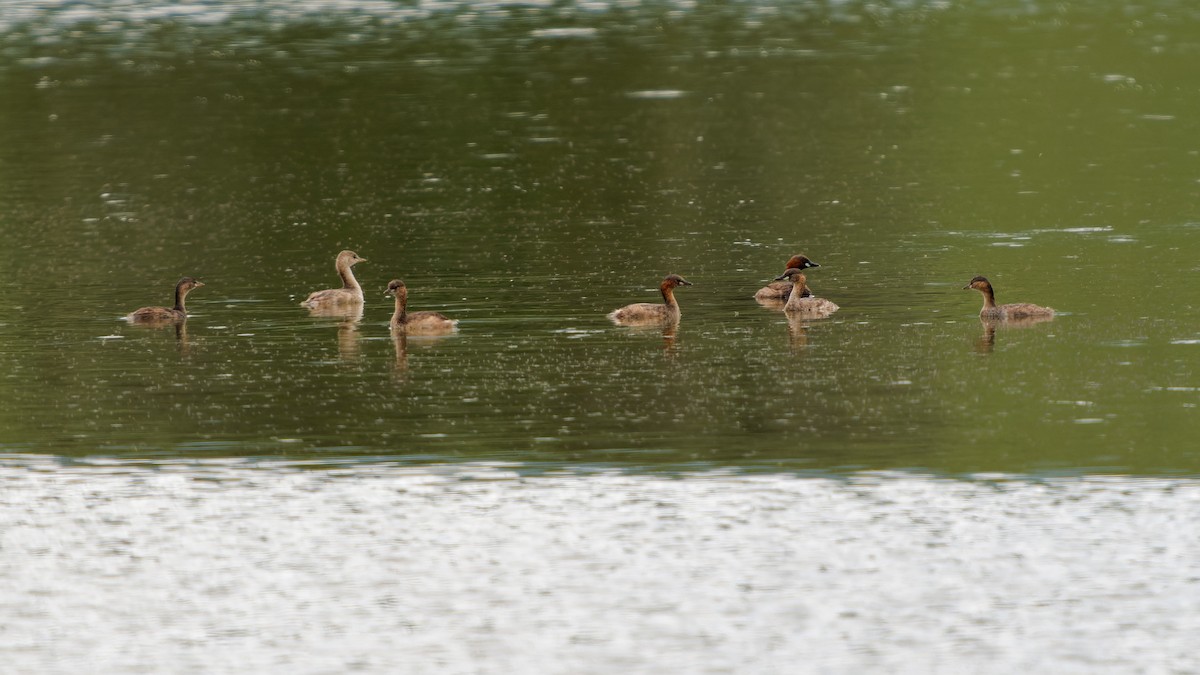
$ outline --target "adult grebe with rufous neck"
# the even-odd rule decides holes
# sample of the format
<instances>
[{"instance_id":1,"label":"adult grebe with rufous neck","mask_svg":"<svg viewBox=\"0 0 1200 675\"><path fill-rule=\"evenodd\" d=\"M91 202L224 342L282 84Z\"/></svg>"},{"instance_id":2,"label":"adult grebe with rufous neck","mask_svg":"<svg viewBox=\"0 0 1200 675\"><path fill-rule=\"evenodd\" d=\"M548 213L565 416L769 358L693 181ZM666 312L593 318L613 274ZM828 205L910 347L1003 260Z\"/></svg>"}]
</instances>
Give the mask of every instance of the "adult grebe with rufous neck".
<instances>
[{"instance_id":1,"label":"adult grebe with rufous neck","mask_svg":"<svg viewBox=\"0 0 1200 675\"><path fill-rule=\"evenodd\" d=\"M794 285L789 281L781 281L777 279L757 291L755 295L756 300L765 303L769 303L786 301L790 296ZM802 270L820 267L821 266L800 253L791 257L785 266L785 272L790 269L798 269ZM811 291L806 286L804 292L806 297L812 295Z\"/></svg>"},{"instance_id":2,"label":"adult grebe with rufous neck","mask_svg":"<svg viewBox=\"0 0 1200 675\"><path fill-rule=\"evenodd\" d=\"M670 274L661 282L659 287L663 298L663 304L649 303L636 303L625 306L610 312L606 317L618 325L645 325L659 323L669 323L678 321L681 315L679 306L673 294L673 290L679 286L689 286L693 284L677 274Z\"/></svg>"}]
</instances>

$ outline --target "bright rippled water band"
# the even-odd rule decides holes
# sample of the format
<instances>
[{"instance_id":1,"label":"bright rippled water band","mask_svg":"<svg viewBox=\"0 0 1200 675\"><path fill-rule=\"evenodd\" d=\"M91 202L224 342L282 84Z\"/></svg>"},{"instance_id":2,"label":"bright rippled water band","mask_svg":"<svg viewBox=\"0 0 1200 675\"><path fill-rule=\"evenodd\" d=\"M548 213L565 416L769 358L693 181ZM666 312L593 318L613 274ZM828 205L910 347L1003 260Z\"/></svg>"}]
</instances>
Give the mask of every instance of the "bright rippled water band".
<instances>
[{"instance_id":1,"label":"bright rippled water band","mask_svg":"<svg viewBox=\"0 0 1200 675\"><path fill-rule=\"evenodd\" d=\"M147 2L143 1L0 3L0 672L755 672L1190 672L1199 670L1200 540L1200 367L1200 86L1200 13L1188 3L912 2L656 3ZM818 261L808 285L842 308L828 320L792 321L751 298L798 251ZM368 297L362 318L311 317L297 302L336 283L332 258L348 247L369 260L355 268ZM627 302L654 301L665 273L683 274L681 325L669 334L612 327L604 313ZM391 278L407 282L412 310L439 310L462 321L452 338L390 338ZM977 273L991 278L1001 302L1036 302L1059 310L1053 322L993 328L979 322L980 296L961 287ZM167 304L181 275L202 278L179 329L130 326L118 318L141 305Z\"/></svg>"}]
</instances>

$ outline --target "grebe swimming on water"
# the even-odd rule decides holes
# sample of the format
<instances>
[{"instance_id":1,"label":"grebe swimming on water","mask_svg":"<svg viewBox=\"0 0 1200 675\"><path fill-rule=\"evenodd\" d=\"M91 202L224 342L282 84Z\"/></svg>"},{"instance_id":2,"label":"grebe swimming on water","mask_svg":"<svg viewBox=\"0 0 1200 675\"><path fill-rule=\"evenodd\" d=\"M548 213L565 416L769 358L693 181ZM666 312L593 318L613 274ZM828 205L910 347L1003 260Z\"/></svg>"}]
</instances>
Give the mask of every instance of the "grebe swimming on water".
<instances>
[{"instance_id":1,"label":"grebe swimming on water","mask_svg":"<svg viewBox=\"0 0 1200 675\"><path fill-rule=\"evenodd\" d=\"M607 316L610 320L619 325L644 325L656 323L668 323L677 321L681 317L679 306L673 295L673 290L680 285L689 286L693 284L679 275L669 274L661 283L659 288L663 298L663 304L651 303L636 303L625 306L610 312Z\"/></svg>"},{"instance_id":2,"label":"grebe swimming on water","mask_svg":"<svg viewBox=\"0 0 1200 675\"><path fill-rule=\"evenodd\" d=\"M789 316L798 315L820 318L828 316L839 309L838 305L827 299L805 295L806 288L806 277L800 268L791 268L775 280L778 281L790 281L794 287L783 309Z\"/></svg>"},{"instance_id":3,"label":"grebe swimming on water","mask_svg":"<svg viewBox=\"0 0 1200 675\"><path fill-rule=\"evenodd\" d=\"M756 300L766 303L786 301L790 296L793 286L790 281L782 281L776 280L761 288L755 294ZM821 266L800 253L791 257L785 266L785 271L791 269L807 269ZM811 291L806 286L804 292L806 297L811 295Z\"/></svg>"},{"instance_id":4,"label":"grebe swimming on water","mask_svg":"<svg viewBox=\"0 0 1200 675\"><path fill-rule=\"evenodd\" d=\"M384 294L395 296L395 311L390 322L390 327L393 332L402 332L413 335L422 334L428 335L452 333L457 330L458 320L452 319L438 312L428 311L407 313L407 288L402 280L397 279L390 282Z\"/></svg>"},{"instance_id":5,"label":"grebe swimming on water","mask_svg":"<svg viewBox=\"0 0 1200 675\"><path fill-rule=\"evenodd\" d=\"M1027 303L1015 303L1000 305L996 305L993 287L986 277L976 275L963 289L975 289L983 295L984 303L979 316L984 319L1005 320L1038 317L1053 317L1056 311L1051 308Z\"/></svg>"},{"instance_id":6,"label":"grebe swimming on water","mask_svg":"<svg viewBox=\"0 0 1200 675\"><path fill-rule=\"evenodd\" d=\"M185 320L187 316L185 305L185 297L191 290L206 285L195 278L184 276L177 284L175 290L175 303L173 308L157 306L139 308L125 317L129 322L146 323L159 323Z\"/></svg>"},{"instance_id":7,"label":"grebe swimming on water","mask_svg":"<svg viewBox=\"0 0 1200 675\"><path fill-rule=\"evenodd\" d=\"M362 304L364 300L363 292L351 269L355 264L367 261L353 251L345 250L339 253L335 261L336 269L343 282L343 287L338 289L330 289L313 292L300 305L311 309L343 305Z\"/></svg>"}]
</instances>

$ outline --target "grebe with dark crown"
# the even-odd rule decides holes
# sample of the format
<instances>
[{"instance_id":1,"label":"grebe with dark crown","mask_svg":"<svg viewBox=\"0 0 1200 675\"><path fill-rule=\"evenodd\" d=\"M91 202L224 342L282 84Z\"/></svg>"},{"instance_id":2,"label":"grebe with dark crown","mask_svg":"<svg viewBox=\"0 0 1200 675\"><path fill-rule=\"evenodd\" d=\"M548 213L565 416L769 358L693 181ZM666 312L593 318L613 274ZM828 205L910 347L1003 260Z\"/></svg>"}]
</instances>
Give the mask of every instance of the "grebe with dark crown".
<instances>
[{"instance_id":1,"label":"grebe with dark crown","mask_svg":"<svg viewBox=\"0 0 1200 675\"><path fill-rule=\"evenodd\" d=\"M827 299L805 295L806 285L806 277L800 268L790 268L775 281L789 281L793 285L793 289L783 309L790 316L805 316L815 318L820 318L828 316L839 309L838 305Z\"/></svg>"},{"instance_id":2,"label":"grebe with dark crown","mask_svg":"<svg viewBox=\"0 0 1200 675\"><path fill-rule=\"evenodd\" d=\"M335 263L336 269L343 282L343 287L338 289L330 289L313 292L300 305L312 309L342 305L361 304L365 301L363 292L351 269L356 263L368 261L358 256L354 251L344 250L337 255Z\"/></svg>"},{"instance_id":3,"label":"grebe with dark crown","mask_svg":"<svg viewBox=\"0 0 1200 675\"><path fill-rule=\"evenodd\" d=\"M186 295L192 290L206 284L194 278L185 276L178 281L175 290L175 303L173 308L157 306L139 308L125 317L129 322L144 323L159 323L184 321L187 317L185 302Z\"/></svg>"},{"instance_id":4,"label":"grebe with dark crown","mask_svg":"<svg viewBox=\"0 0 1200 675\"><path fill-rule=\"evenodd\" d=\"M458 320L452 319L438 312L428 311L407 313L407 288L402 280L391 280L384 295L393 295L395 299L395 311L390 322L390 327L393 332L401 332L411 335L426 335L447 334L457 331Z\"/></svg>"},{"instance_id":5,"label":"grebe with dark crown","mask_svg":"<svg viewBox=\"0 0 1200 675\"><path fill-rule=\"evenodd\" d=\"M658 323L669 323L677 321L681 316L679 306L673 295L673 290L678 286L689 286L693 284L677 274L669 274L661 283L659 288L663 298L663 304L649 303L636 303L625 306L610 312L606 317L618 325L644 325Z\"/></svg>"},{"instance_id":6,"label":"grebe with dark crown","mask_svg":"<svg viewBox=\"0 0 1200 675\"><path fill-rule=\"evenodd\" d=\"M763 302L786 301L790 296L793 286L792 282L775 280L757 291L755 295L756 300ZM821 266L800 253L791 257L785 266L785 271L791 269L807 269ZM804 289L805 297L812 296L811 292L806 286Z\"/></svg>"},{"instance_id":7,"label":"grebe with dark crown","mask_svg":"<svg viewBox=\"0 0 1200 675\"><path fill-rule=\"evenodd\" d=\"M963 289L975 289L983 295L984 303L979 316L984 319L1002 320L1032 318L1036 317L1049 318L1055 315L1055 309L1027 303L1015 303L1000 305L996 305L994 291L992 286L988 279L982 276L975 276Z\"/></svg>"}]
</instances>

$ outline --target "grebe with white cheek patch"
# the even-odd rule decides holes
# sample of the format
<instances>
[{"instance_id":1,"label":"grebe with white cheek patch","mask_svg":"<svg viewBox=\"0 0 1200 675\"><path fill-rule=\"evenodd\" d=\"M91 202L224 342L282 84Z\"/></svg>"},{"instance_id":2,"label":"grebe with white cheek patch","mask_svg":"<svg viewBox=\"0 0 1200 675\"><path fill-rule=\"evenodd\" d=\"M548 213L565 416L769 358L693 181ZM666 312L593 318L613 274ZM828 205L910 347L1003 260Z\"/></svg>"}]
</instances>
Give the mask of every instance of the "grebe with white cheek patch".
<instances>
[{"instance_id":1,"label":"grebe with white cheek patch","mask_svg":"<svg viewBox=\"0 0 1200 675\"><path fill-rule=\"evenodd\" d=\"M789 281L783 281L775 280L757 291L755 295L756 300L766 303L786 301L790 296L793 286ZM820 267L821 266L800 253L791 257L785 266L785 271L791 269L807 269ZM810 290L806 286L804 292L806 297L812 295Z\"/></svg>"}]
</instances>

